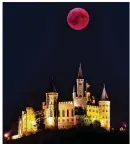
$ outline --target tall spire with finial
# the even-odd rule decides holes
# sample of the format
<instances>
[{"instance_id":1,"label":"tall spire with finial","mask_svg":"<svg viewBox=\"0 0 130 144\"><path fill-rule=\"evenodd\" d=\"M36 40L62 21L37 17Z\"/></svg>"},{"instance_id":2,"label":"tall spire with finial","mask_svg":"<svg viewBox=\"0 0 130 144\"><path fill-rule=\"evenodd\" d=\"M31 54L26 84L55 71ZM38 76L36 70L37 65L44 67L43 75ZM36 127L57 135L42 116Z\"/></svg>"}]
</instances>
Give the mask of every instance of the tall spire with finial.
<instances>
[{"instance_id":1,"label":"tall spire with finial","mask_svg":"<svg viewBox=\"0 0 130 144\"><path fill-rule=\"evenodd\" d=\"M101 100L105 100L109 98L108 97L105 87L105 85L104 83L103 92L102 90Z\"/></svg>"},{"instance_id":2,"label":"tall spire with finial","mask_svg":"<svg viewBox=\"0 0 130 144\"><path fill-rule=\"evenodd\" d=\"M51 92L56 92L56 89L54 83L53 77L52 77L50 82L49 89L48 91Z\"/></svg>"},{"instance_id":3,"label":"tall spire with finial","mask_svg":"<svg viewBox=\"0 0 130 144\"><path fill-rule=\"evenodd\" d=\"M83 75L81 66L81 62L80 62L78 74L78 78L83 78Z\"/></svg>"}]
</instances>

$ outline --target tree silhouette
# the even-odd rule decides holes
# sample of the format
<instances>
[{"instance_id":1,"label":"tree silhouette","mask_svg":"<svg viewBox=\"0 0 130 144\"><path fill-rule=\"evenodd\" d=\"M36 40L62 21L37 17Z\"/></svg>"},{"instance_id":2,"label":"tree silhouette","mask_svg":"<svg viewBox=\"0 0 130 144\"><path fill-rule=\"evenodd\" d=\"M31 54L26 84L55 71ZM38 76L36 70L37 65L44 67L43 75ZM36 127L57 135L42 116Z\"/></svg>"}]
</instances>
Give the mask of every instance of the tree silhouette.
<instances>
[{"instance_id":1,"label":"tree silhouette","mask_svg":"<svg viewBox=\"0 0 130 144\"><path fill-rule=\"evenodd\" d=\"M96 127L101 127L101 124L99 120L95 120L93 123L93 126Z\"/></svg>"},{"instance_id":2,"label":"tree silhouette","mask_svg":"<svg viewBox=\"0 0 130 144\"><path fill-rule=\"evenodd\" d=\"M39 131L40 130L44 129L44 114L42 109L41 111L37 111L36 114L36 125Z\"/></svg>"}]
</instances>

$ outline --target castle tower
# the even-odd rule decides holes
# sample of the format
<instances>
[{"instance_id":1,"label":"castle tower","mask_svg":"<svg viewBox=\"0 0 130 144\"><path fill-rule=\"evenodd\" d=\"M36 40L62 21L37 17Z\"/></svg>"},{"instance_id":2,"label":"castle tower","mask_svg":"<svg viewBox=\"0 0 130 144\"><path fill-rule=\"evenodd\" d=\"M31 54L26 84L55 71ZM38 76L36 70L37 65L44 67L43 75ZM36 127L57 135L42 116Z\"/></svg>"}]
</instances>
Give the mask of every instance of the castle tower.
<instances>
[{"instance_id":1,"label":"castle tower","mask_svg":"<svg viewBox=\"0 0 130 144\"><path fill-rule=\"evenodd\" d=\"M57 94L54 84L53 79L52 77L50 84L48 92L46 94L46 118L45 122L46 120L45 126L46 124L46 128L58 128L58 92Z\"/></svg>"},{"instance_id":2,"label":"castle tower","mask_svg":"<svg viewBox=\"0 0 130 144\"><path fill-rule=\"evenodd\" d=\"M99 117L101 124L101 126L107 129L108 131L110 128L110 101L108 100L108 96L105 88L105 84L104 83L103 92L102 90L101 100L99 102Z\"/></svg>"},{"instance_id":3,"label":"castle tower","mask_svg":"<svg viewBox=\"0 0 130 144\"><path fill-rule=\"evenodd\" d=\"M80 117L85 114L86 100L84 89L84 80L81 66L81 62L80 64L78 74L77 81L76 79L77 83L77 91L76 93L74 89L73 94L74 108L74 125L77 125L79 122Z\"/></svg>"},{"instance_id":4,"label":"castle tower","mask_svg":"<svg viewBox=\"0 0 130 144\"><path fill-rule=\"evenodd\" d=\"M79 97L83 97L84 95L84 82L82 70L81 66L81 62L80 64L78 73L77 82L77 96Z\"/></svg>"}]
</instances>

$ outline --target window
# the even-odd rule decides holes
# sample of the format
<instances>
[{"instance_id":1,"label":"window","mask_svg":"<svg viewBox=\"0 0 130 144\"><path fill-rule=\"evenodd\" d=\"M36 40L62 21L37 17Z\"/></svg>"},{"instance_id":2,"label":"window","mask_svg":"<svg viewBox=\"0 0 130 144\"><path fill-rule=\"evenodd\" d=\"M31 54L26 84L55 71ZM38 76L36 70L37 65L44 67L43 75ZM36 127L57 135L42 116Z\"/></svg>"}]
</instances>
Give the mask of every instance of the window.
<instances>
[{"instance_id":1,"label":"window","mask_svg":"<svg viewBox=\"0 0 130 144\"><path fill-rule=\"evenodd\" d=\"M53 113L51 109L50 112L50 117L53 117Z\"/></svg>"},{"instance_id":2,"label":"window","mask_svg":"<svg viewBox=\"0 0 130 144\"><path fill-rule=\"evenodd\" d=\"M63 118L62 122L66 121L64 120Z\"/></svg>"},{"instance_id":3,"label":"window","mask_svg":"<svg viewBox=\"0 0 130 144\"><path fill-rule=\"evenodd\" d=\"M72 118L72 123L74 121Z\"/></svg>"},{"instance_id":4,"label":"window","mask_svg":"<svg viewBox=\"0 0 130 144\"><path fill-rule=\"evenodd\" d=\"M106 112L108 112L107 109Z\"/></svg>"},{"instance_id":5,"label":"window","mask_svg":"<svg viewBox=\"0 0 130 144\"><path fill-rule=\"evenodd\" d=\"M88 111L91 112L91 109Z\"/></svg>"},{"instance_id":6,"label":"window","mask_svg":"<svg viewBox=\"0 0 130 144\"><path fill-rule=\"evenodd\" d=\"M95 112L94 109L93 112Z\"/></svg>"},{"instance_id":7,"label":"window","mask_svg":"<svg viewBox=\"0 0 130 144\"><path fill-rule=\"evenodd\" d=\"M96 112L98 113L98 109Z\"/></svg>"},{"instance_id":8,"label":"window","mask_svg":"<svg viewBox=\"0 0 130 144\"><path fill-rule=\"evenodd\" d=\"M62 110L62 117L65 117L65 110Z\"/></svg>"},{"instance_id":9,"label":"window","mask_svg":"<svg viewBox=\"0 0 130 144\"><path fill-rule=\"evenodd\" d=\"M69 110L67 110L67 117L69 117Z\"/></svg>"},{"instance_id":10,"label":"window","mask_svg":"<svg viewBox=\"0 0 130 144\"><path fill-rule=\"evenodd\" d=\"M71 111L71 115L73 118L73 108Z\"/></svg>"},{"instance_id":11,"label":"window","mask_svg":"<svg viewBox=\"0 0 130 144\"><path fill-rule=\"evenodd\" d=\"M69 119L67 119L67 122L69 122Z\"/></svg>"},{"instance_id":12,"label":"window","mask_svg":"<svg viewBox=\"0 0 130 144\"><path fill-rule=\"evenodd\" d=\"M104 110L103 111L104 113Z\"/></svg>"}]
</instances>

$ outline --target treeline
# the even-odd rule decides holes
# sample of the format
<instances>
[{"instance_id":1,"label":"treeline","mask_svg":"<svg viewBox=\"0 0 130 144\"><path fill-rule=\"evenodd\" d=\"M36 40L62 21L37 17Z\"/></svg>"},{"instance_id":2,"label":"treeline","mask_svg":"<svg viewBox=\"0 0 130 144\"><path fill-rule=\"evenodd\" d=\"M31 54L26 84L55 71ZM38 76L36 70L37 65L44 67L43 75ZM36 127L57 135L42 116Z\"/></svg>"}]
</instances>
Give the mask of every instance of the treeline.
<instances>
[{"instance_id":1,"label":"treeline","mask_svg":"<svg viewBox=\"0 0 130 144\"><path fill-rule=\"evenodd\" d=\"M129 137L128 132L108 132L104 129L102 128L84 127L79 127L81 126L65 130L44 130L37 133L36 134L27 136L20 139L9 141L5 142L8 144L55 144L53 143L60 144L83 144L87 143L94 144L98 143L101 144L109 144L114 143L121 144L125 144L129 143Z\"/></svg>"}]
</instances>

